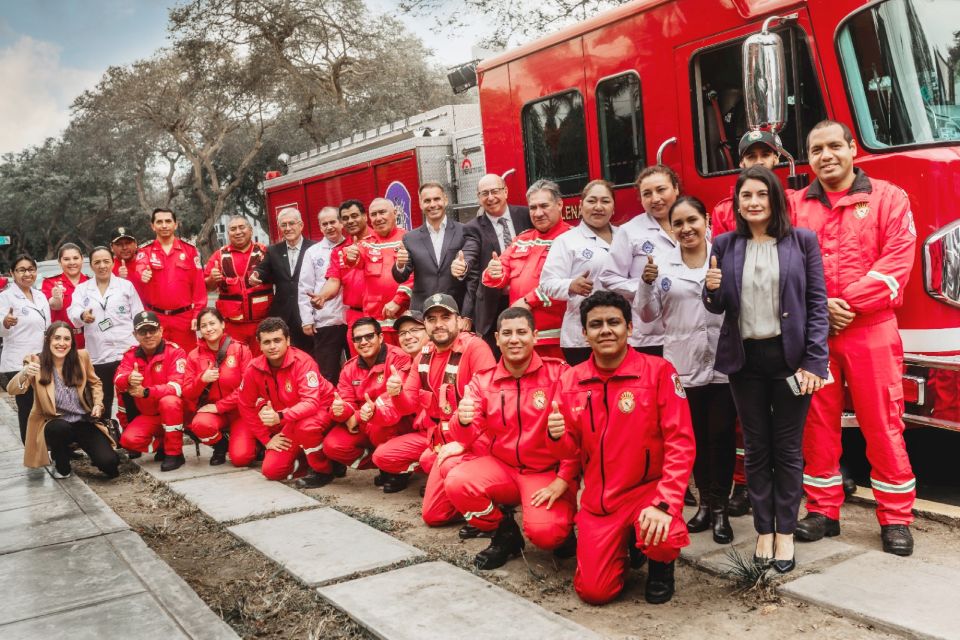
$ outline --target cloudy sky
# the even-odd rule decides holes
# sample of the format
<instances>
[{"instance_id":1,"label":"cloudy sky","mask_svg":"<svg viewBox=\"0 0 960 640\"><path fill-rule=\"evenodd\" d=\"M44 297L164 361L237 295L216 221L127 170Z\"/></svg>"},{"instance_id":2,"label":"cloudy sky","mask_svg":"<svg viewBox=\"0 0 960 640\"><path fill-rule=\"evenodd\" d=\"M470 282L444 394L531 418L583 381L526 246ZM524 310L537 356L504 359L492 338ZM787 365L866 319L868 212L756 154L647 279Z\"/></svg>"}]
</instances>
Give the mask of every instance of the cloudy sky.
<instances>
[{"instance_id":1,"label":"cloudy sky","mask_svg":"<svg viewBox=\"0 0 960 640\"><path fill-rule=\"evenodd\" d=\"M0 153L15 152L61 132L69 120L69 107L73 99L85 89L94 87L106 67L126 64L150 55L155 49L166 44L167 7L173 2L162 0L0 0L0 123ZM468 38L435 37L426 22L407 19L406 23L434 49L437 62L448 67L469 60L471 43ZM369 6L388 10L396 5L396 0L372 0Z\"/></svg>"}]
</instances>

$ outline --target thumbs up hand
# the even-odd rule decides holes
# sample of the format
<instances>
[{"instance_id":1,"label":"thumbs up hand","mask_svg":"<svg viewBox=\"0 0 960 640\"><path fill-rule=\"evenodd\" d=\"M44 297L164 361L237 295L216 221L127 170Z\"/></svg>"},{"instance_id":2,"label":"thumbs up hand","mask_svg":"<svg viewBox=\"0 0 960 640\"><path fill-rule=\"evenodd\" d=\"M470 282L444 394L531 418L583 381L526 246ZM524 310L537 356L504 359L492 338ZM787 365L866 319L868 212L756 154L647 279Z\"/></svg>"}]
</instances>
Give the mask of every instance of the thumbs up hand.
<instances>
[{"instance_id":1,"label":"thumbs up hand","mask_svg":"<svg viewBox=\"0 0 960 640\"><path fill-rule=\"evenodd\" d=\"M467 274L468 267L462 250L458 252L456 257L451 264L451 272L454 277L461 280Z\"/></svg>"},{"instance_id":2,"label":"thumbs up hand","mask_svg":"<svg viewBox=\"0 0 960 640\"><path fill-rule=\"evenodd\" d=\"M152 269L148 268L142 272L141 281L145 284L150 282L152 278Z\"/></svg>"},{"instance_id":3,"label":"thumbs up hand","mask_svg":"<svg viewBox=\"0 0 960 640\"><path fill-rule=\"evenodd\" d=\"M39 361L33 357L28 363L26 363L22 371L22 375L28 382L39 375L40 369Z\"/></svg>"},{"instance_id":4,"label":"thumbs up hand","mask_svg":"<svg viewBox=\"0 0 960 640\"><path fill-rule=\"evenodd\" d=\"M705 277L705 285L708 291L715 291L720 288L721 284L722 273L719 267L716 255L710 257L710 266L707 271Z\"/></svg>"},{"instance_id":5,"label":"thumbs up hand","mask_svg":"<svg viewBox=\"0 0 960 640\"><path fill-rule=\"evenodd\" d=\"M218 380L220 376L219 370L216 366L214 362L211 362L209 367L205 370L201 376L201 380L206 383L210 383Z\"/></svg>"},{"instance_id":6,"label":"thumbs up hand","mask_svg":"<svg viewBox=\"0 0 960 640\"><path fill-rule=\"evenodd\" d=\"M461 400L457 408L459 422L463 425L468 425L472 423L476 416L476 403L471 394L466 394Z\"/></svg>"},{"instance_id":7,"label":"thumbs up hand","mask_svg":"<svg viewBox=\"0 0 960 640\"><path fill-rule=\"evenodd\" d=\"M641 277L644 282L651 285L656 279L658 275L658 268L654 261L652 254L647 254L647 263L644 267Z\"/></svg>"},{"instance_id":8,"label":"thumbs up hand","mask_svg":"<svg viewBox=\"0 0 960 640\"><path fill-rule=\"evenodd\" d=\"M144 379L143 374L139 372L138 363L135 362L133 370L128 377L128 381L131 386L138 387L142 386Z\"/></svg>"},{"instance_id":9,"label":"thumbs up hand","mask_svg":"<svg viewBox=\"0 0 960 640\"><path fill-rule=\"evenodd\" d=\"M62 283L58 281L54 286L51 293L53 298L62 299L65 291L65 288Z\"/></svg>"},{"instance_id":10,"label":"thumbs up hand","mask_svg":"<svg viewBox=\"0 0 960 640\"><path fill-rule=\"evenodd\" d=\"M259 417L262 423L266 426L272 426L280 423L280 419L278 413L274 410L270 401L267 401L259 411Z\"/></svg>"},{"instance_id":11,"label":"thumbs up hand","mask_svg":"<svg viewBox=\"0 0 960 640\"><path fill-rule=\"evenodd\" d=\"M586 271L581 275L573 279L569 287L569 293L573 295L588 296L592 293L593 284L590 278L590 272Z\"/></svg>"},{"instance_id":12,"label":"thumbs up hand","mask_svg":"<svg viewBox=\"0 0 960 640\"><path fill-rule=\"evenodd\" d=\"M365 403L361 406L358 414L361 421L366 422L373 418L376 408L375 402L373 401L368 393L365 393Z\"/></svg>"},{"instance_id":13,"label":"thumbs up hand","mask_svg":"<svg viewBox=\"0 0 960 640\"><path fill-rule=\"evenodd\" d=\"M18 321L17 317L14 315L14 311L13 307L10 307L8 313L4 318L3 322L4 328L9 329L16 325Z\"/></svg>"},{"instance_id":14,"label":"thumbs up hand","mask_svg":"<svg viewBox=\"0 0 960 640\"><path fill-rule=\"evenodd\" d=\"M352 244L343 249L343 255L346 262L351 266L357 263L360 254L358 245Z\"/></svg>"},{"instance_id":15,"label":"thumbs up hand","mask_svg":"<svg viewBox=\"0 0 960 640\"><path fill-rule=\"evenodd\" d=\"M385 387L387 394L392 397L395 397L399 395L402 389L403 383L403 379L395 365L391 365L391 375L386 379Z\"/></svg>"},{"instance_id":16,"label":"thumbs up hand","mask_svg":"<svg viewBox=\"0 0 960 640\"><path fill-rule=\"evenodd\" d=\"M565 432L565 420L563 414L561 413L557 401L552 401L552 410L548 417L547 424L549 436L555 440L559 440Z\"/></svg>"},{"instance_id":17,"label":"thumbs up hand","mask_svg":"<svg viewBox=\"0 0 960 640\"><path fill-rule=\"evenodd\" d=\"M492 256L486 268L487 273L490 278L497 280L503 277L503 267L497 252L492 252Z\"/></svg>"},{"instance_id":18,"label":"thumbs up hand","mask_svg":"<svg viewBox=\"0 0 960 640\"><path fill-rule=\"evenodd\" d=\"M331 405L331 412L334 417L339 418L344 414L345 410L345 403L339 393L335 391L334 395L334 399Z\"/></svg>"},{"instance_id":19,"label":"thumbs up hand","mask_svg":"<svg viewBox=\"0 0 960 640\"><path fill-rule=\"evenodd\" d=\"M127 279L128 277L128 269L125 265L121 264L118 269L118 276L122 278Z\"/></svg>"},{"instance_id":20,"label":"thumbs up hand","mask_svg":"<svg viewBox=\"0 0 960 640\"><path fill-rule=\"evenodd\" d=\"M254 271L250 273L247 280L250 286L257 286L263 283L258 272L254 270Z\"/></svg>"},{"instance_id":21,"label":"thumbs up hand","mask_svg":"<svg viewBox=\"0 0 960 640\"><path fill-rule=\"evenodd\" d=\"M406 245L401 245L396 253L396 266L399 270L403 270L407 265L409 261L409 254L405 246Z\"/></svg>"},{"instance_id":22,"label":"thumbs up hand","mask_svg":"<svg viewBox=\"0 0 960 640\"><path fill-rule=\"evenodd\" d=\"M218 283L224 280L221 270L216 265L211 271L210 278L213 282Z\"/></svg>"},{"instance_id":23,"label":"thumbs up hand","mask_svg":"<svg viewBox=\"0 0 960 640\"><path fill-rule=\"evenodd\" d=\"M80 317L83 322L88 324L93 323L95 319L93 314L92 309L88 308L88 309L84 310Z\"/></svg>"}]
</instances>

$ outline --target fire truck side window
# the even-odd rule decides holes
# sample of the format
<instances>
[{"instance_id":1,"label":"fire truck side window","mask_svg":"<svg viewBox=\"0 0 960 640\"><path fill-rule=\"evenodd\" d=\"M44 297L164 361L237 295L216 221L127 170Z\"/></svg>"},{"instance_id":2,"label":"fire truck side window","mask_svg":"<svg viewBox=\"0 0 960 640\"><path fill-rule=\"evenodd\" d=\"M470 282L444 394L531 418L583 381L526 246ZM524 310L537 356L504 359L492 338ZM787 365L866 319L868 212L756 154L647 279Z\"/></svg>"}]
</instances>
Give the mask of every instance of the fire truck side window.
<instances>
[{"instance_id":1,"label":"fire truck side window","mask_svg":"<svg viewBox=\"0 0 960 640\"><path fill-rule=\"evenodd\" d=\"M639 173L646 165L640 85L639 77L632 72L601 81L597 86L596 95L601 158L602 177L615 185L631 184Z\"/></svg>"},{"instance_id":2,"label":"fire truck side window","mask_svg":"<svg viewBox=\"0 0 960 640\"><path fill-rule=\"evenodd\" d=\"M698 170L703 174L714 174L738 169L738 140L747 130L745 108L743 102L743 85L741 61L743 38L697 53L691 60L691 81ZM804 34L798 27L777 30L784 43L788 110L787 124L780 134L784 146L798 162L806 160L805 137L810 128L826 116L822 95Z\"/></svg>"},{"instance_id":3,"label":"fire truck side window","mask_svg":"<svg viewBox=\"0 0 960 640\"><path fill-rule=\"evenodd\" d=\"M528 186L539 179L546 178L556 182L564 195L578 194L588 180L588 163L583 98L578 90L554 95L526 105L522 112L522 125Z\"/></svg>"}]
</instances>

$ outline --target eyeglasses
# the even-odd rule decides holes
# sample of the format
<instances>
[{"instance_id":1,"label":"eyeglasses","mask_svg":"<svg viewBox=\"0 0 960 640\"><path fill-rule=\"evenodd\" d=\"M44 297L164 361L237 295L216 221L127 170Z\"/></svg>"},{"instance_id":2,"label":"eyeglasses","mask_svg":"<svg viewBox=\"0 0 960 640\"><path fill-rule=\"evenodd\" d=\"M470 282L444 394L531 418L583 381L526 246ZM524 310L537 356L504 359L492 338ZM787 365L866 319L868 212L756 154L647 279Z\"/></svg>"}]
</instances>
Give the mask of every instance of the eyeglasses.
<instances>
[{"instance_id":1,"label":"eyeglasses","mask_svg":"<svg viewBox=\"0 0 960 640\"><path fill-rule=\"evenodd\" d=\"M404 338L408 336L418 334L423 332L426 330L422 327L418 326L407 330L399 331L398 334L398 338Z\"/></svg>"},{"instance_id":2,"label":"eyeglasses","mask_svg":"<svg viewBox=\"0 0 960 640\"><path fill-rule=\"evenodd\" d=\"M160 328L154 327L144 327L146 328L137 329L136 334L140 336L147 336L156 334Z\"/></svg>"},{"instance_id":3,"label":"eyeglasses","mask_svg":"<svg viewBox=\"0 0 960 640\"><path fill-rule=\"evenodd\" d=\"M373 342L377 335L375 332L358 336L356 335L353 336L352 341L356 344L360 344L366 342Z\"/></svg>"},{"instance_id":4,"label":"eyeglasses","mask_svg":"<svg viewBox=\"0 0 960 640\"><path fill-rule=\"evenodd\" d=\"M32 274L37 272L37 267L29 267L27 268L18 268L14 270L14 273L21 275Z\"/></svg>"},{"instance_id":5,"label":"eyeglasses","mask_svg":"<svg viewBox=\"0 0 960 640\"><path fill-rule=\"evenodd\" d=\"M295 221L293 222L284 222L279 224L279 228L283 229L294 228L301 224L303 224L299 221Z\"/></svg>"},{"instance_id":6,"label":"eyeglasses","mask_svg":"<svg viewBox=\"0 0 960 640\"><path fill-rule=\"evenodd\" d=\"M491 195L498 195L503 192L506 188L500 187L501 188L496 188L482 191L478 192L478 197L483 199Z\"/></svg>"}]
</instances>

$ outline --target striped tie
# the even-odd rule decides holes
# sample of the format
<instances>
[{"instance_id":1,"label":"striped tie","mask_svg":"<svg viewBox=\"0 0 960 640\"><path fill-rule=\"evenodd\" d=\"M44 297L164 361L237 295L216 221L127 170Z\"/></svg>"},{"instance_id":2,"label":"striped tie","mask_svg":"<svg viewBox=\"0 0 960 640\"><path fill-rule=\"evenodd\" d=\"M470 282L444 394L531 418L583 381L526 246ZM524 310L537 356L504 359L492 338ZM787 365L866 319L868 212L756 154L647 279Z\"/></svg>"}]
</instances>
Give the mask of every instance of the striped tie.
<instances>
[{"instance_id":1,"label":"striped tie","mask_svg":"<svg viewBox=\"0 0 960 640\"><path fill-rule=\"evenodd\" d=\"M498 220L498 223L502 228L503 250L506 250L512 242L512 237L510 232L510 228L504 216Z\"/></svg>"}]
</instances>

